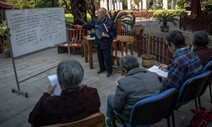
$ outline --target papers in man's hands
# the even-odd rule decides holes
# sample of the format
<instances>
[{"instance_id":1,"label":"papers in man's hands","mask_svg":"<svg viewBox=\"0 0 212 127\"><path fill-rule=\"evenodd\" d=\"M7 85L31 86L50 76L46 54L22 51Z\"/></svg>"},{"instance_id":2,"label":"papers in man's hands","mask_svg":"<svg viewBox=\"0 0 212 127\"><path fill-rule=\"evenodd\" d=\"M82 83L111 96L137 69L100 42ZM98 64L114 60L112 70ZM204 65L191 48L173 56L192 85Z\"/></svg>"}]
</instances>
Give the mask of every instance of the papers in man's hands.
<instances>
[{"instance_id":1,"label":"papers in man's hands","mask_svg":"<svg viewBox=\"0 0 212 127\"><path fill-rule=\"evenodd\" d=\"M60 95L62 90L61 89L59 84L58 79L56 74L52 75L49 75L48 78L50 82L51 85L53 86L57 85L53 93L53 95L61 96Z\"/></svg>"},{"instance_id":2,"label":"papers in man's hands","mask_svg":"<svg viewBox=\"0 0 212 127\"><path fill-rule=\"evenodd\" d=\"M95 36L91 37L89 34L87 37L87 40L95 40Z\"/></svg>"},{"instance_id":3,"label":"papers in man's hands","mask_svg":"<svg viewBox=\"0 0 212 127\"><path fill-rule=\"evenodd\" d=\"M102 38L102 34L104 31L105 35L108 31L108 30L105 24L103 23L99 25L95 31L95 33L98 39L101 39Z\"/></svg>"},{"instance_id":4,"label":"papers in man's hands","mask_svg":"<svg viewBox=\"0 0 212 127\"><path fill-rule=\"evenodd\" d=\"M161 69L158 68L160 67L153 65L155 66L150 67L152 68L146 69L149 70L151 72L155 72L156 73L161 77L166 78L168 74L168 71L167 70L165 71Z\"/></svg>"}]
</instances>

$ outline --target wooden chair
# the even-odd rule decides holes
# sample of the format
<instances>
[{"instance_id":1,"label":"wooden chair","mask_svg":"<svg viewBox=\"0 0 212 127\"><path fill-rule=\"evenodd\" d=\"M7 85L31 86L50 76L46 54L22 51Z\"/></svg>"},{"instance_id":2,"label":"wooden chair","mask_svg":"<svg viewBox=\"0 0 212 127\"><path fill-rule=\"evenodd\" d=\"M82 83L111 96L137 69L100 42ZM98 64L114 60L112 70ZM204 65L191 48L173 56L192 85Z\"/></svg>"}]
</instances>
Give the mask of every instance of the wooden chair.
<instances>
[{"instance_id":1,"label":"wooden chair","mask_svg":"<svg viewBox=\"0 0 212 127\"><path fill-rule=\"evenodd\" d=\"M125 55L129 54L133 55L134 38L133 36L128 36L118 35L116 39L113 41L112 48L112 60L114 67L113 65L113 70L116 71L121 72L121 74L123 74L122 69L120 67L120 61L121 57L125 56ZM117 61L117 66L114 65L114 61Z\"/></svg>"},{"instance_id":2,"label":"wooden chair","mask_svg":"<svg viewBox=\"0 0 212 127\"><path fill-rule=\"evenodd\" d=\"M99 112L97 113L96 113L90 116L80 120L68 123L58 124L51 125L45 126L41 126L44 127L104 127L105 119L105 117L103 113Z\"/></svg>"},{"instance_id":3,"label":"wooden chair","mask_svg":"<svg viewBox=\"0 0 212 127\"><path fill-rule=\"evenodd\" d=\"M82 36L86 34L85 33L83 29L72 28L68 28L68 44L66 44L60 45L60 49L61 47L64 48L68 46L70 48L72 48L73 52L74 54L75 52L75 48L80 48L82 57L84 56L83 49ZM58 52L59 54L59 49Z\"/></svg>"}]
</instances>

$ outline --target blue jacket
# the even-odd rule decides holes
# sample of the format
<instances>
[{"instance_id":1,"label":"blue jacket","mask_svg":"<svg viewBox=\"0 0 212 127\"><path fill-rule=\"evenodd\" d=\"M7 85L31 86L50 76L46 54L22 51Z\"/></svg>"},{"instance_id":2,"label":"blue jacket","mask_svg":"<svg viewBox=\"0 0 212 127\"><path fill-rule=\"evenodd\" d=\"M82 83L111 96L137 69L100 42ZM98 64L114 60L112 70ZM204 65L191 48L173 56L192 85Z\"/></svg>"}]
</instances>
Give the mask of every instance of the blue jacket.
<instances>
[{"instance_id":1,"label":"blue jacket","mask_svg":"<svg viewBox=\"0 0 212 127\"><path fill-rule=\"evenodd\" d=\"M116 26L113 20L107 17L102 21L98 20L100 19L95 19L88 23L84 25L83 24L83 29L89 30L93 29L95 30L102 24L100 23L105 23L106 26L108 30L107 34L111 37L107 38L104 37L100 39L99 40L95 34L95 40L98 47L99 45L101 49L108 48L110 48L114 37L116 36L117 32Z\"/></svg>"}]
</instances>

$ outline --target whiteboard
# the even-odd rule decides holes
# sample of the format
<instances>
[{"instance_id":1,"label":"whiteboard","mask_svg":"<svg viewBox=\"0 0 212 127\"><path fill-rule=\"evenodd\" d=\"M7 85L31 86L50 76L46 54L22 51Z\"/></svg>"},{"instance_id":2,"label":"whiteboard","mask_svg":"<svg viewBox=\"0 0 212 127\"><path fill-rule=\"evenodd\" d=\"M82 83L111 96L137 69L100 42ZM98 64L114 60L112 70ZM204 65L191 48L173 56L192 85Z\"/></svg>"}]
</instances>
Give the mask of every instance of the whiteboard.
<instances>
[{"instance_id":1,"label":"whiteboard","mask_svg":"<svg viewBox=\"0 0 212 127\"><path fill-rule=\"evenodd\" d=\"M7 25L9 29L10 39L10 44L13 55L13 57L17 57L22 55L36 51L53 46L59 44L66 42L67 42L67 35L65 21L64 8L40 8L39 9L35 9L13 10L6 10L6 15Z\"/></svg>"}]
</instances>

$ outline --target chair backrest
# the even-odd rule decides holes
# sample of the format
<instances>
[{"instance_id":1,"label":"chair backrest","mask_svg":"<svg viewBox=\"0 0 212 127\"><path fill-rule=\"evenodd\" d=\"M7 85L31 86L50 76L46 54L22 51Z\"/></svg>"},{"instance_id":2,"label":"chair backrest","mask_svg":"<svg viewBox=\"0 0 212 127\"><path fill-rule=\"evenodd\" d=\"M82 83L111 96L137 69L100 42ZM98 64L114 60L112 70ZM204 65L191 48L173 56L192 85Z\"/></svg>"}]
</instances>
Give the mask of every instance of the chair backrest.
<instances>
[{"instance_id":1,"label":"chair backrest","mask_svg":"<svg viewBox=\"0 0 212 127\"><path fill-rule=\"evenodd\" d=\"M203 67L202 72L207 72L205 71L211 70L212 72L212 60L211 60Z\"/></svg>"},{"instance_id":2,"label":"chair backrest","mask_svg":"<svg viewBox=\"0 0 212 127\"><path fill-rule=\"evenodd\" d=\"M97 113L96 113L90 116L80 120L68 123L60 124L49 125L47 126L41 126L44 127L104 127L105 119L105 117L103 113L99 112Z\"/></svg>"},{"instance_id":3,"label":"chair backrest","mask_svg":"<svg viewBox=\"0 0 212 127\"><path fill-rule=\"evenodd\" d=\"M211 72L212 70L212 60L211 60L203 67L202 72L203 73L210 70ZM203 95L207 88L210 83L211 81L212 83L212 73L211 75L205 85L204 85L200 94L200 96Z\"/></svg>"},{"instance_id":4,"label":"chair backrest","mask_svg":"<svg viewBox=\"0 0 212 127\"><path fill-rule=\"evenodd\" d=\"M121 57L126 56L128 54L133 55L134 39L134 37L133 36L117 35L117 38L113 41L111 49L112 50L111 54L112 52L111 56L112 54L112 61L114 64L114 61L117 61L117 65L119 66L113 66L113 71L115 71L120 72L123 76L123 71L119 64L120 62Z\"/></svg>"},{"instance_id":5,"label":"chair backrest","mask_svg":"<svg viewBox=\"0 0 212 127\"><path fill-rule=\"evenodd\" d=\"M208 72L204 72L196 76L190 78L185 81L181 87L179 93L178 101L178 105L181 105L186 103L190 101L195 99L195 98L199 97L204 86L207 82L211 74L211 71L206 71Z\"/></svg>"},{"instance_id":6,"label":"chair backrest","mask_svg":"<svg viewBox=\"0 0 212 127\"><path fill-rule=\"evenodd\" d=\"M134 37L132 36L128 36L118 35L117 37L113 42L112 49L113 47L113 56L116 57L121 57L127 55L125 54L129 54L133 55L133 51Z\"/></svg>"},{"instance_id":7,"label":"chair backrest","mask_svg":"<svg viewBox=\"0 0 212 127\"><path fill-rule=\"evenodd\" d=\"M69 28L68 31L69 43L73 43L80 42L80 44L82 40L82 36L84 35L84 30L82 29Z\"/></svg>"},{"instance_id":8,"label":"chair backrest","mask_svg":"<svg viewBox=\"0 0 212 127\"><path fill-rule=\"evenodd\" d=\"M130 126L135 127L133 126L140 125L148 125L156 123L167 117L169 113L173 111L177 101L178 94L178 90L175 88L171 88L159 94L148 97L141 100L136 103L132 109L129 121Z\"/></svg>"},{"instance_id":9,"label":"chair backrest","mask_svg":"<svg viewBox=\"0 0 212 127\"><path fill-rule=\"evenodd\" d=\"M132 36L118 35L116 39L117 40L124 42L127 42L129 44L134 43L134 37Z\"/></svg>"}]
</instances>

